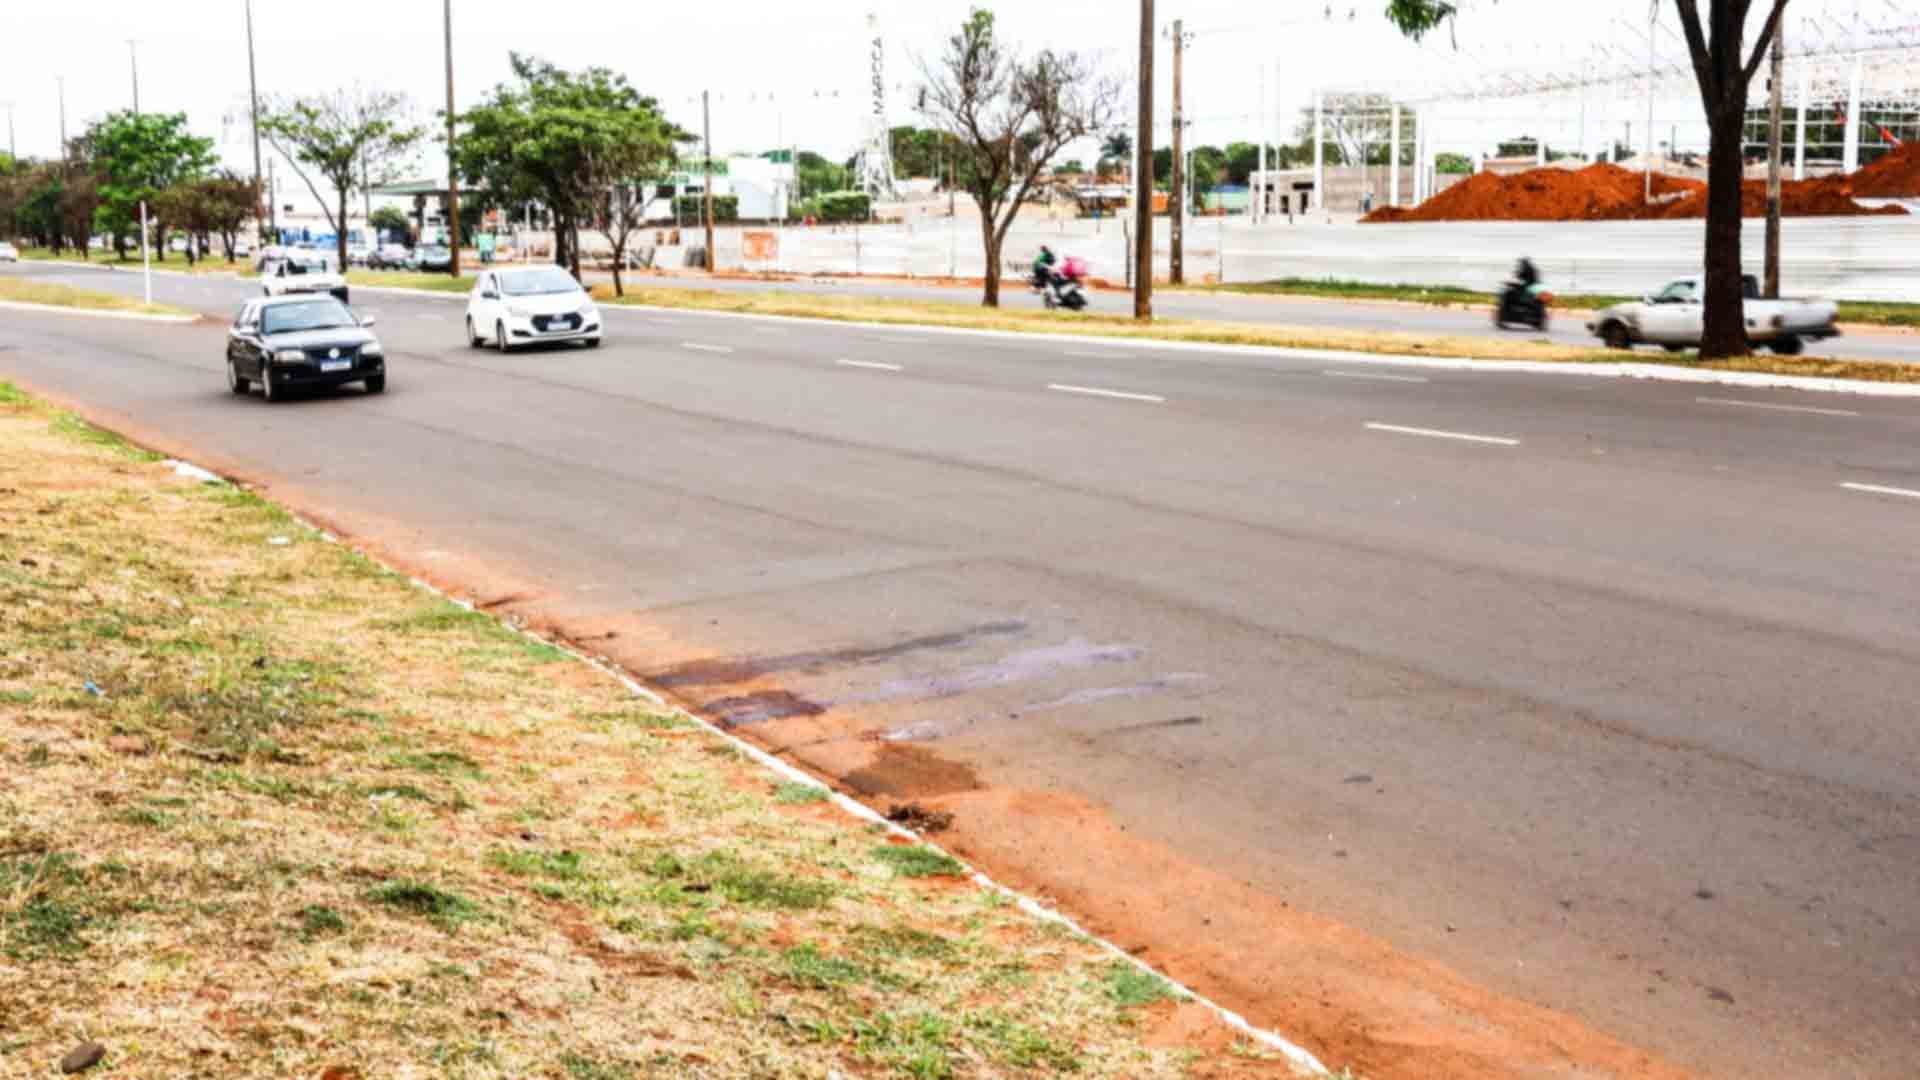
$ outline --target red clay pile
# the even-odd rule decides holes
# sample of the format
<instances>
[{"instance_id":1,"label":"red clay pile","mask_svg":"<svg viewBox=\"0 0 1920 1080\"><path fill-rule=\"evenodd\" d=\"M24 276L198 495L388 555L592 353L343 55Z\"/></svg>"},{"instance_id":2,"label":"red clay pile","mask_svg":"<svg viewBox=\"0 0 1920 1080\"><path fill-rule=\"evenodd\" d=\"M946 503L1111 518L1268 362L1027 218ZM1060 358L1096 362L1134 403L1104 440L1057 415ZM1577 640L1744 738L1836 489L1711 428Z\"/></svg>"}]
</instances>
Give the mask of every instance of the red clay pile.
<instances>
[{"instance_id":1,"label":"red clay pile","mask_svg":"<svg viewBox=\"0 0 1920 1080\"><path fill-rule=\"evenodd\" d=\"M1895 148L1853 175L1853 194L1859 197L1876 198L1920 198L1920 141L1910 141Z\"/></svg>"},{"instance_id":2,"label":"red clay pile","mask_svg":"<svg viewBox=\"0 0 1920 1080\"><path fill-rule=\"evenodd\" d=\"M1643 220L1705 217L1706 185L1700 181L1657 173L1653 176L1651 201L1644 196L1644 175L1609 163L1598 163L1576 171L1543 167L1507 177L1484 172L1468 177L1414 208L1381 208L1361 220L1366 222ZM1906 213L1901 207L1866 208L1854 201L1854 195L1869 195L1852 184L1865 170L1850 177L1830 177L1782 184L1782 213L1787 216L1827 216ZM1743 211L1748 217L1765 215L1765 182L1747 180L1742 189ZM1886 171L1888 185L1898 186L1904 175L1898 163ZM1889 155L1869 168L1879 168L1894 156ZM1912 166L1920 166L1920 157L1914 157Z\"/></svg>"}]
</instances>

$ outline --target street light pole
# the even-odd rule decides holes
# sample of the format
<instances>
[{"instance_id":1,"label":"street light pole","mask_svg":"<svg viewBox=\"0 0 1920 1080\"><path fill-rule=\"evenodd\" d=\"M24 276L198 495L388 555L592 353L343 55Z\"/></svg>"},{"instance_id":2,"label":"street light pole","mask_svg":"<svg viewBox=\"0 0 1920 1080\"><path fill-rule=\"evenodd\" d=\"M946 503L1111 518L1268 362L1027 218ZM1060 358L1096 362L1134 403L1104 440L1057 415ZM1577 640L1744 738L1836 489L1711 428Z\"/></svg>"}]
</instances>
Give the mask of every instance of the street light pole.
<instances>
[{"instance_id":1,"label":"street light pole","mask_svg":"<svg viewBox=\"0 0 1920 1080\"><path fill-rule=\"evenodd\" d=\"M1173 84L1172 113L1171 176L1169 198L1170 224L1170 283L1178 286L1184 282L1183 250L1185 210L1184 185L1186 174L1183 156L1182 90L1184 30L1182 20L1176 19L1172 25ZM1151 133L1145 135L1151 141Z\"/></svg>"},{"instance_id":2,"label":"street light pole","mask_svg":"<svg viewBox=\"0 0 1920 1080\"><path fill-rule=\"evenodd\" d=\"M455 110L451 23L451 0L444 0L445 57L446 75L448 171L448 226L450 255L449 270L451 276L457 278L461 275L459 221L459 198L455 160Z\"/></svg>"},{"instance_id":3,"label":"street light pole","mask_svg":"<svg viewBox=\"0 0 1920 1080\"><path fill-rule=\"evenodd\" d=\"M1768 165L1764 273L1766 298L1778 299L1780 287L1782 151L1783 127L1784 23L1776 26L1771 46L1770 65L1770 93L1768 127Z\"/></svg>"},{"instance_id":4,"label":"street light pole","mask_svg":"<svg viewBox=\"0 0 1920 1080\"><path fill-rule=\"evenodd\" d=\"M703 164L704 180L705 258L705 265L710 275L715 272L714 227L712 189L712 183L709 94L702 90L704 159Z\"/></svg>"},{"instance_id":5,"label":"street light pole","mask_svg":"<svg viewBox=\"0 0 1920 1080\"><path fill-rule=\"evenodd\" d=\"M64 106L64 76L55 76L58 89L61 158L64 163L68 155L66 117Z\"/></svg>"},{"instance_id":6,"label":"street light pole","mask_svg":"<svg viewBox=\"0 0 1920 1080\"><path fill-rule=\"evenodd\" d=\"M1134 315L1138 321L1152 321L1152 255L1153 233L1152 201L1153 185L1153 101L1155 28L1153 0L1141 0L1140 47L1135 155L1134 260Z\"/></svg>"},{"instance_id":7,"label":"street light pole","mask_svg":"<svg viewBox=\"0 0 1920 1080\"><path fill-rule=\"evenodd\" d=\"M255 238L257 243L264 239L260 234L265 223L261 220L260 209L262 202L262 160L259 125L259 108L251 0L246 0L245 9L248 50L252 133L254 168Z\"/></svg>"},{"instance_id":8,"label":"street light pole","mask_svg":"<svg viewBox=\"0 0 1920 1080\"><path fill-rule=\"evenodd\" d=\"M137 59L137 43L135 39L127 39L130 55L130 64L132 76L132 89L133 111L134 115L138 116L140 112L139 99L139 89Z\"/></svg>"}]
</instances>

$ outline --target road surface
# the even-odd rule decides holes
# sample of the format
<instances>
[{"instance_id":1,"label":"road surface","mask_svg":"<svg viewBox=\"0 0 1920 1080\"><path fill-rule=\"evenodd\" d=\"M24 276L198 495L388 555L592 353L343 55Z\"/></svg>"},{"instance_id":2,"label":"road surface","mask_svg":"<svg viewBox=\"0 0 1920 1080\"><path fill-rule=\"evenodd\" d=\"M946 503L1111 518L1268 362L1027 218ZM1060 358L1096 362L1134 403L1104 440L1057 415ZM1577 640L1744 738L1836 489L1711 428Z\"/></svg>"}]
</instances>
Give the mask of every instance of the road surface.
<instances>
[{"instance_id":1,"label":"road surface","mask_svg":"<svg viewBox=\"0 0 1920 1080\"><path fill-rule=\"evenodd\" d=\"M502 608L565 629L727 723L879 800L912 796L959 809L958 844L1012 877L1097 908L1108 893L1165 907L1092 911L1095 924L1329 1056L1373 1076L1453 1075L1418 1037L1369 1027L1342 972L1298 968L1237 906L1193 910L1185 877L1146 881L1058 840L1087 824L1060 808L1083 807L1143 851L1174 852L1255 898L1334 919L1509 997L1548 1007L1682 1066L1728 1075L1909 1076L1920 1035L1920 618L1920 401L1595 378L1462 372L646 311L612 311L606 348L499 355L462 344L458 301L362 293L391 355L392 389L274 405L225 393L221 330L0 311L0 374L76 402L156 443L257 481L443 579L513 581ZM156 299L228 315L251 287L233 280L156 278ZM1222 945L1212 960L1172 939L1213 934ZM1034 793L1010 814L982 792ZM29 267L0 271L64 279L87 272ZM93 287L137 288L132 276L96 274Z\"/></svg>"}]
</instances>

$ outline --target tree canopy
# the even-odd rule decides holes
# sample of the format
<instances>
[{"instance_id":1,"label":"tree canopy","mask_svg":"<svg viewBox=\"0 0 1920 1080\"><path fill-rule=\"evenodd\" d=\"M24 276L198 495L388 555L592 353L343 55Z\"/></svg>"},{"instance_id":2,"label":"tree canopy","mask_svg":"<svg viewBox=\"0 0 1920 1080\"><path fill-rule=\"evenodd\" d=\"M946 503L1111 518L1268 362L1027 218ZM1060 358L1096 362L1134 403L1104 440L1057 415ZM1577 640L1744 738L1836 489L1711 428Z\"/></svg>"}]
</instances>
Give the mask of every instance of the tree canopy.
<instances>
[{"instance_id":1,"label":"tree canopy","mask_svg":"<svg viewBox=\"0 0 1920 1080\"><path fill-rule=\"evenodd\" d=\"M513 81L496 86L485 101L457 117L462 130L456 143L455 165L464 182L483 185L500 202L541 201L556 218L556 261L578 272L578 232L609 212L608 198L616 186L662 181L676 159L676 146L693 138L666 119L654 98L642 95L621 75L601 66L571 73L534 57L512 54Z\"/></svg>"},{"instance_id":2,"label":"tree canopy","mask_svg":"<svg viewBox=\"0 0 1920 1080\"><path fill-rule=\"evenodd\" d=\"M162 189L201 176L214 165L213 139L191 135L185 114L116 112L92 124L75 143L91 161L98 176L98 206L95 212L96 225L120 240L138 227L140 202L152 202Z\"/></svg>"},{"instance_id":3,"label":"tree canopy","mask_svg":"<svg viewBox=\"0 0 1920 1080\"><path fill-rule=\"evenodd\" d=\"M424 135L424 130L408 121L408 100L404 94L353 87L318 96L275 101L261 120L261 132L293 165L296 173L312 193L335 230L339 266L346 267L347 209L352 194L369 185L390 181ZM335 199L330 205L306 170L317 172L334 190Z\"/></svg>"}]
</instances>

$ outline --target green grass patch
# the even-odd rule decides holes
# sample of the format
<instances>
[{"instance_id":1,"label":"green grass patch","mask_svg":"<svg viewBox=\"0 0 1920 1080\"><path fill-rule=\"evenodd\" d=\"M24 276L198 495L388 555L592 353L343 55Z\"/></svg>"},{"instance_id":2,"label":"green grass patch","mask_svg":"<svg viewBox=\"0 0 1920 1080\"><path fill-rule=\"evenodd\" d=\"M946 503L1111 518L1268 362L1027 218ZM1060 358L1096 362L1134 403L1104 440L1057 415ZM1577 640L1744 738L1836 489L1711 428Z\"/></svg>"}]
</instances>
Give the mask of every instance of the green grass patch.
<instances>
[{"instance_id":1,"label":"green grass patch","mask_svg":"<svg viewBox=\"0 0 1920 1080\"><path fill-rule=\"evenodd\" d=\"M28 406L33 404L34 399L9 381L0 380L0 405L15 406Z\"/></svg>"},{"instance_id":2,"label":"green grass patch","mask_svg":"<svg viewBox=\"0 0 1920 1080\"><path fill-rule=\"evenodd\" d=\"M0 277L0 301L5 301L84 310L179 316L193 316L193 312L175 306L160 304L147 304L138 298L16 277Z\"/></svg>"},{"instance_id":3,"label":"green grass patch","mask_svg":"<svg viewBox=\"0 0 1920 1080\"><path fill-rule=\"evenodd\" d=\"M667 903L695 903L711 894L741 906L785 910L808 910L824 907L839 891L830 881L780 873L748 865L731 853L717 850L688 863L672 853L659 854L643 866L644 871L664 883L655 889L655 898Z\"/></svg>"},{"instance_id":4,"label":"green grass patch","mask_svg":"<svg viewBox=\"0 0 1920 1080\"><path fill-rule=\"evenodd\" d=\"M821 785L799 782L787 782L779 785L775 790L774 795L776 802L787 805L803 805L824 802L829 798L829 791Z\"/></svg>"},{"instance_id":5,"label":"green grass patch","mask_svg":"<svg viewBox=\"0 0 1920 1080\"><path fill-rule=\"evenodd\" d=\"M1134 1007L1146 1005L1162 1000L1180 1000L1181 996L1165 978L1123 960L1114 960L1103 977L1104 992L1109 999L1121 1007Z\"/></svg>"},{"instance_id":6,"label":"green grass patch","mask_svg":"<svg viewBox=\"0 0 1920 1080\"><path fill-rule=\"evenodd\" d=\"M903 1016L881 1011L871 1017L855 1018L852 1023L852 1035L857 1055L889 1067L899 1073L924 1080L941 1080L954 1075L952 1022L939 1014L923 1012Z\"/></svg>"},{"instance_id":7,"label":"green grass patch","mask_svg":"<svg viewBox=\"0 0 1920 1080\"><path fill-rule=\"evenodd\" d=\"M573 1053L566 1053L561 1056L559 1063L566 1080L631 1080L636 1074L630 1066L615 1062L606 1062L589 1056Z\"/></svg>"},{"instance_id":8,"label":"green grass patch","mask_svg":"<svg viewBox=\"0 0 1920 1080\"><path fill-rule=\"evenodd\" d=\"M387 905L408 913L426 918L443 929L451 931L461 924L476 920L484 914L479 905L459 894L427 883L410 880L389 880L368 891L367 900Z\"/></svg>"},{"instance_id":9,"label":"green grass patch","mask_svg":"<svg viewBox=\"0 0 1920 1080\"><path fill-rule=\"evenodd\" d=\"M109 450L121 456L140 461L158 461L162 456L137 447L116 433L96 427L72 413L62 412L55 416L51 425L53 431L87 444Z\"/></svg>"},{"instance_id":10,"label":"green grass patch","mask_svg":"<svg viewBox=\"0 0 1920 1080\"><path fill-rule=\"evenodd\" d=\"M473 288L474 278L469 276L453 277L447 274L397 271L382 271L359 269L350 269L345 276L349 285L416 289L429 291L467 294Z\"/></svg>"},{"instance_id":11,"label":"green grass patch","mask_svg":"<svg viewBox=\"0 0 1920 1080\"><path fill-rule=\"evenodd\" d=\"M786 976L798 985L818 989L825 989L864 981L867 973L860 966L849 961L822 953L814 946L809 944L790 949L783 956Z\"/></svg>"},{"instance_id":12,"label":"green grass patch","mask_svg":"<svg viewBox=\"0 0 1920 1080\"><path fill-rule=\"evenodd\" d=\"M299 935L304 941L345 932L349 925L344 916L332 908L324 905L308 905L300 910L296 916L299 922Z\"/></svg>"},{"instance_id":13,"label":"green grass patch","mask_svg":"<svg viewBox=\"0 0 1920 1080\"><path fill-rule=\"evenodd\" d=\"M90 909L92 875L77 865L71 855L59 852L0 858L0 937L7 955L19 961L47 955L74 956L88 947L83 932L97 921Z\"/></svg>"},{"instance_id":14,"label":"green grass patch","mask_svg":"<svg viewBox=\"0 0 1920 1080\"><path fill-rule=\"evenodd\" d=\"M460 776L476 779L483 775L478 763L465 754L457 751L438 750L423 752L398 752L387 755L388 768L405 769L437 775Z\"/></svg>"},{"instance_id":15,"label":"green grass patch","mask_svg":"<svg viewBox=\"0 0 1920 1080\"><path fill-rule=\"evenodd\" d=\"M575 851L547 852L497 849L489 853L488 860L492 865L516 876L537 876L565 880L578 880L587 876L583 856Z\"/></svg>"},{"instance_id":16,"label":"green grass patch","mask_svg":"<svg viewBox=\"0 0 1920 1080\"><path fill-rule=\"evenodd\" d=\"M888 845L874 848L871 852L872 857L890 867L896 876L915 878L940 876L961 877L967 873L964 865L947 854L922 845Z\"/></svg>"},{"instance_id":17,"label":"green grass patch","mask_svg":"<svg viewBox=\"0 0 1920 1080\"><path fill-rule=\"evenodd\" d=\"M571 658L563 649L512 630L491 615L447 602L441 602L406 615L378 623L380 629L402 633L465 634L482 643L509 647L516 654L541 663L560 662Z\"/></svg>"}]
</instances>

